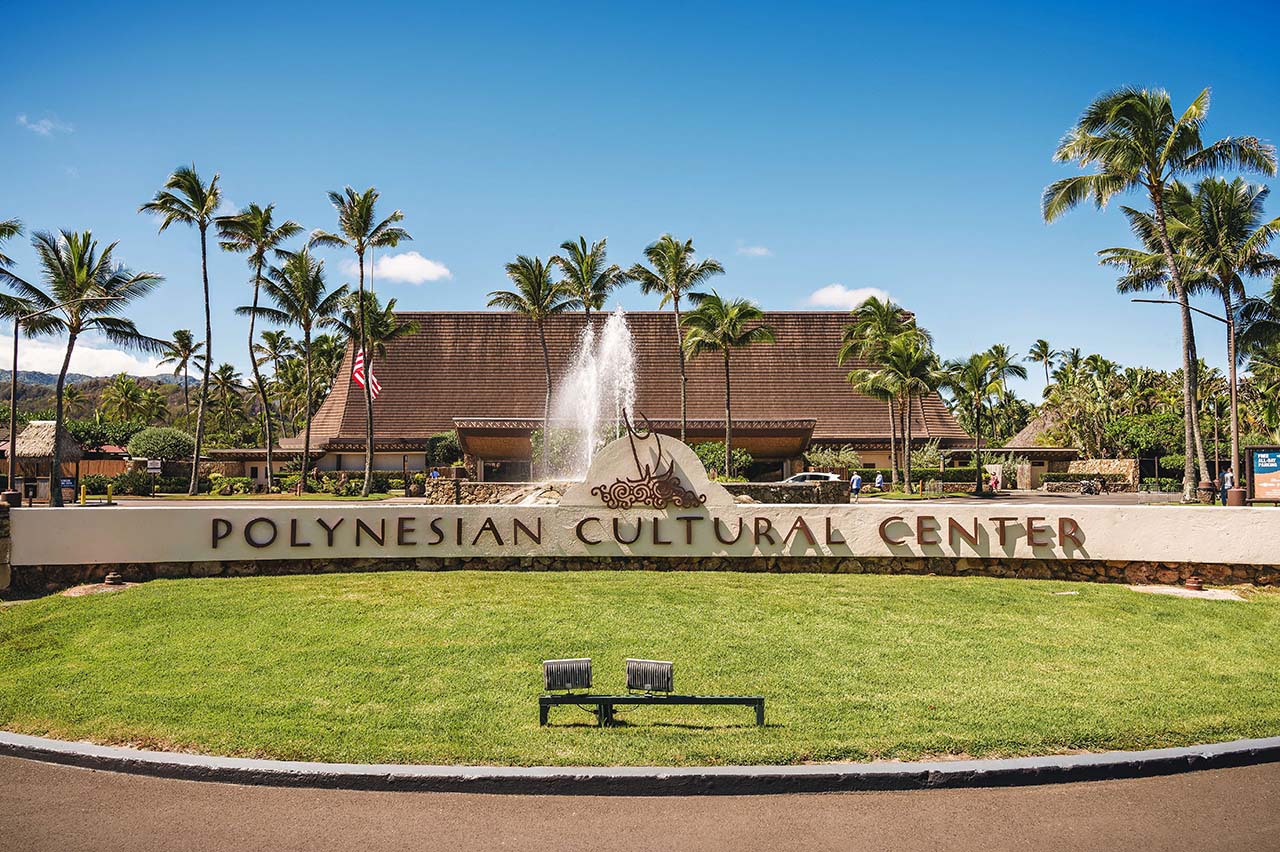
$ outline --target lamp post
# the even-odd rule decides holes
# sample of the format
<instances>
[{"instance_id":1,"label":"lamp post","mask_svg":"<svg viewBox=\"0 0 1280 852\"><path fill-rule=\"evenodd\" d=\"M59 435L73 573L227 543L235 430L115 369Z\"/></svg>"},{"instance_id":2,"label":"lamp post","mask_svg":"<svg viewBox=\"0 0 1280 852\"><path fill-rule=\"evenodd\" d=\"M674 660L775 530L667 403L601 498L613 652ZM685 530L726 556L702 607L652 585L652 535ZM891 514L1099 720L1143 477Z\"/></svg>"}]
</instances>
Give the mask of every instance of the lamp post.
<instances>
[{"instance_id":1,"label":"lamp post","mask_svg":"<svg viewBox=\"0 0 1280 852\"><path fill-rule=\"evenodd\" d=\"M1246 492L1239 484L1238 408L1235 375L1235 364L1228 364L1230 375L1230 399L1232 476L1235 480L1232 488L1228 490L1226 506L1245 506ZM1193 306L1188 306L1191 310L1230 327L1228 319ZM1132 302L1163 304L1182 304L1174 300L1133 298ZM1215 416L1215 459L1217 455L1217 439L1216 435L1217 421Z\"/></svg>"},{"instance_id":2,"label":"lamp post","mask_svg":"<svg viewBox=\"0 0 1280 852\"><path fill-rule=\"evenodd\" d=\"M91 296L65 301L37 311L25 314L17 313L14 317L13 342L13 358L11 367L8 451L8 480L6 490L0 494L0 501L11 507L21 507L21 493L15 489L16 435L16 400L18 365L18 350L22 323L67 306L87 302L103 302L119 300L119 296ZM51 471L51 490L54 485L53 480L61 477L61 470L55 473ZM54 441L60 440L60 436L55 432Z\"/></svg>"}]
</instances>

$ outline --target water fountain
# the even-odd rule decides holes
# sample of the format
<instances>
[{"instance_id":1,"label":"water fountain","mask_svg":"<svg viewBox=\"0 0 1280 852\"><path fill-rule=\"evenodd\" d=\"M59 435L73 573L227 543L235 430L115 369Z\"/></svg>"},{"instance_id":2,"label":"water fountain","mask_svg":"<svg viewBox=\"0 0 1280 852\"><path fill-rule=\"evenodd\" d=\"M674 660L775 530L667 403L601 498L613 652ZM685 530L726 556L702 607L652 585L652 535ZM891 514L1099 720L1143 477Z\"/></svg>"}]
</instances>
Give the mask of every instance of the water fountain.
<instances>
[{"instance_id":1,"label":"water fountain","mask_svg":"<svg viewBox=\"0 0 1280 852\"><path fill-rule=\"evenodd\" d=\"M582 333L568 370L554 392L551 435L553 480L579 480L584 478L595 452L608 441L622 434L624 414L631 415L635 399L635 354L633 341L623 311L620 306L605 322L598 332L594 323L587 324Z\"/></svg>"}]
</instances>

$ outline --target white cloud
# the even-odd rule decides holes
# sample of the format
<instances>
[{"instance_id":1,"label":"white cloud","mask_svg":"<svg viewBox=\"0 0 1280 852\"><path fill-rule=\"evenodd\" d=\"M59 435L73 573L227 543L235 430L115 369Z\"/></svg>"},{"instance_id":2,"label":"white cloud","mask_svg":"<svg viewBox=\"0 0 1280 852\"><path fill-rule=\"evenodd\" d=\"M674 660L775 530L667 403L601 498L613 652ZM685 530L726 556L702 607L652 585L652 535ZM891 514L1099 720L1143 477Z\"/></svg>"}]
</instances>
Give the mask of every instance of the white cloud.
<instances>
[{"instance_id":1,"label":"white cloud","mask_svg":"<svg viewBox=\"0 0 1280 852\"><path fill-rule=\"evenodd\" d=\"M427 282L452 278L452 273L444 264L427 258L414 250L403 253L377 257L372 271L376 281L389 281L417 285ZM358 266L354 260L345 260L341 266L348 275L358 275Z\"/></svg>"},{"instance_id":2,"label":"white cloud","mask_svg":"<svg viewBox=\"0 0 1280 852\"><path fill-rule=\"evenodd\" d=\"M165 371L158 366L157 360L118 349L88 345L78 341L71 358L69 372L100 376L114 375L123 372L133 375L150 376ZM35 371L55 374L60 371L65 352L65 340L28 339L24 338L19 345L19 369L23 371ZM0 336L0 369L10 369L12 356L12 336Z\"/></svg>"},{"instance_id":3,"label":"white cloud","mask_svg":"<svg viewBox=\"0 0 1280 852\"><path fill-rule=\"evenodd\" d=\"M754 245L756 246L740 245L737 248L737 254L750 257L770 257L774 254L770 249L764 246Z\"/></svg>"},{"instance_id":4,"label":"white cloud","mask_svg":"<svg viewBox=\"0 0 1280 852\"><path fill-rule=\"evenodd\" d=\"M874 297L884 301L891 298L889 293L882 289L869 287L855 288L848 288L839 283L834 283L818 289L811 294L808 299L808 304L818 307L852 310L863 303L869 298Z\"/></svg>"},{"instance_id":5,"label":"white cloud","mask_svg":"<svg viewBox=\"0 0 1280 852\"><path fill-rule=\"evenodd\" d=\"M25 114L19 114L16 119L18 125L27 129L41 136L49 137L56 133L71 133L75 129L70 125L47 117L33 121Z\"/></svg>"}]
</instances>

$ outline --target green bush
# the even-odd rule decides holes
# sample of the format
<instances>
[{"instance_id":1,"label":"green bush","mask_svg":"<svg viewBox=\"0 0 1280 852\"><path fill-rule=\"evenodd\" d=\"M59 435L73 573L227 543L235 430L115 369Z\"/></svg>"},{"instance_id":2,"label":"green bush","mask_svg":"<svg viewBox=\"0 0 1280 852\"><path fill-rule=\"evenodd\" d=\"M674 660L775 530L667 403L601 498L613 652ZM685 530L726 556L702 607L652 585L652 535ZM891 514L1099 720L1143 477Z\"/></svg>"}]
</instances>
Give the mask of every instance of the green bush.
<instances>
[{"instance_id":1,"label":"green bush","mask_svg":"<svg viewBox=\"0 0 1280 852\"><path fill-rule=\"evenodd\" d=\"M112 483L112 478L104 475L96 474L88 474L81 477L80 484L86 488L88 494L99 495L105 495L108 485Z\"/></svg>"},{"instance_id":2,"label":"green bush","mask_svg":"<svg viewBox=\"0 0 1280 852\"><path fill-rule=\"evenodd\" d=\"M977 474L975 467L965 467L947 468L940 472L940 477L943 482L974 482ZM928 473L929 478L934 479L940 478L933 470Z\"/></svg>"},{"instance_id":3,"label":"green bush","mask_svg":"<svg viewBox=\"0 0 1280 852\"><path fill-rule=\"evenodd\" d=\"M194 452L194 438L182 430L170 427L155 427L141 430L132 437L128 444L128 453L134 458L157 459L164 461L176 461L190 459Z\"/></svg>"},{"instance_id":4,"label":"green bush","mask_svg":"<svg viewBox=\"0 0 1280 852\"><path fill-rule=\"evenodd\" d=\"M1171 454L1159 457L1159 466L1162 471L1169 470L1177 471L1183 469L1185 462L1185 455L1181 454Z\"/></svg>"},{"instance_id":5,"label":"green bush","mask_svg":"<svg viewBox=\"0 0 1280 852\"><path fill-rule=\"evenodd\" d=\"M254 493L255 488L255 481L248 477L229 477L223 476L211 481L211 493L223 496Z\"/></svg>"},{"instance_id":6,"label":"green bush","mask_svg":"<svg viewBox=\"0 0 1280 852\"><path fill-rule=\"evenodd\" d=\"M462 452L456 431L448 431L432 435L428 440L427 454L429 463L434 466L448 466L460 461L462 457Z\"/></svg>"},{"instance_id":7,"label":"green bush","mask_svg":"<svg viewBox=\"0 0 1280 852\"><path fill-rule=\"evenodd\" d=\"M151 496L153 492L153 478L144 472L134 471L118 475L113 482L115 494L134 496Z\"/></svg>"},{"instance_id":8,"label":"green bush","mask_svg":"<svg viewBox=\"0 0 1280 852\"><path fill-rule=\"evenodd\" d=\"M804 453L804 458L809 465L816 468L859 468L862 463L860 455L852 446L847 445L817 445Z\"/></svg>"},{"instance_id":9,"label":"green bush","mask_svg":"<svg viewBox=\"0 0 1280 852\"><path fill-rule=\"evenodd\" d=\"M1149 491L1172 492L1177 492L1181 490L1181 479L1170 477L1162 477L1156 478L1149 477L1141 479L1141 489Z\"/></svg>"},{"instance_id":10,"label":"green bush","mask_svg":"<svg viewBox=\"0 0 1280 852\"><path fill-rule=\"evenodd\" d=\"M720 480L726 479L724 470L725 448L724 442L720 441L697 443L692 447L709 474L713 469L718 472ZM753 458L749 452L739 447L733 447L731 453L731 462L735 472L744 472L753 462Z\"/></svg>"}]
</instances>

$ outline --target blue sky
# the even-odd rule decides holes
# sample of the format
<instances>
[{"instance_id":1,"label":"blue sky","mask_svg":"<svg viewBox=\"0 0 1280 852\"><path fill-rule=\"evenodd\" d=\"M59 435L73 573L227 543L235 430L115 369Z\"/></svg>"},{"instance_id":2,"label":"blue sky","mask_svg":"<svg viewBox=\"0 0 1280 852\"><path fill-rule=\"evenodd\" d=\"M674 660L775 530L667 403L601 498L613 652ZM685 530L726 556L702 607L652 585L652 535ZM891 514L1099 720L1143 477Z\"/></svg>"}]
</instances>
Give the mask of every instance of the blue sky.
<instances>
[{"instance_id":1,"label":"blue sky","mask_svg":"<svg viewBox=\"0 0 1280 852\"><path fill-rule=\"evenodd\" d=\"M664 230L686 237L729 270L716 287L775 309L803 308L846 291L875 287L915 310L947 358L1003 342L1024 353L1035 338L1166 369L1178 365L1176 309L1127 303L1094 258L1097 249L1130 241L1120 212L1082 209L1049 226L1040 220L1038 201L1043 185L1072 171L1049 158L1057 140L1093 96L1121 84L1163 85L1181 107L1206 85L1214 91L1207 136L1250 134L1280 141L1280 54L1259 37L1258 22L1210 12L1204 4L1163 4L1158 18L1140 4L1007 5L767 4L333 4L219 4L193 15L180 4L63 4L56 27L31 3L0 10L6 34L0 102L0 217L18 216L32 229L87 228L112 241L130 266L165 274L167 284L136 311L139 326L156 336L201 324L196 236L180 228L159 235L154 221L135 212L180 162L220 174L230 203L268 202L309 228L335 226L325 190L376 185L416 239L377 285L406 309L479 309L488 291L504 286L503 264L519 253L549 255L565 238L608 236L612 259L628 265ZM215 358L246 367L245 324L231 312L249 297L243 258L213 252ZM99 373L147 367L91 341L74 368ZM29 346L22 367L47 370L59 361L54 346ZM1218 324L1201 321L1202 351L1221 363ZM630 287L616 301L633 310L656 305ZM33 272L30 248L10 244L20 274ZM342 283L344 254L330 253L330 281Z\"/></svg>"}]
</instances>

